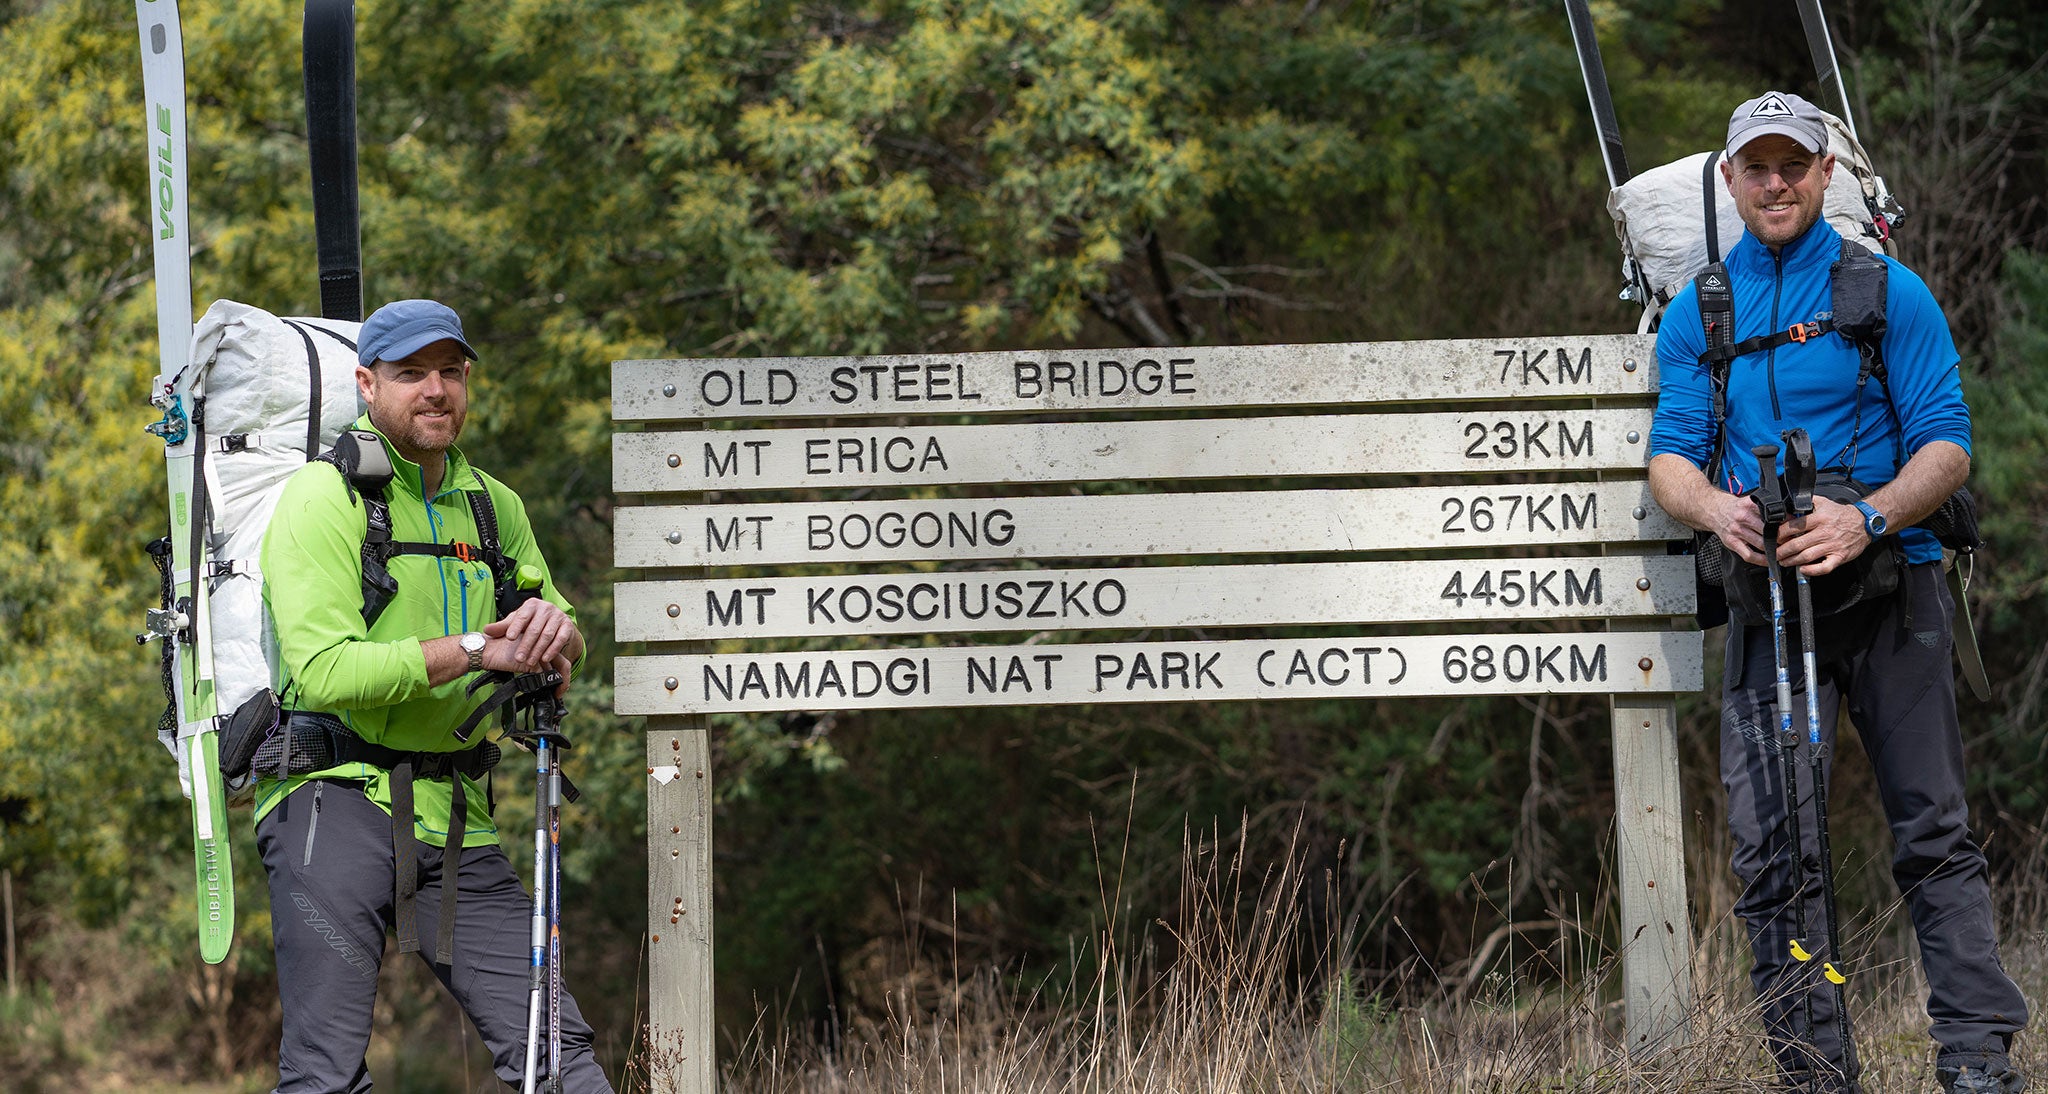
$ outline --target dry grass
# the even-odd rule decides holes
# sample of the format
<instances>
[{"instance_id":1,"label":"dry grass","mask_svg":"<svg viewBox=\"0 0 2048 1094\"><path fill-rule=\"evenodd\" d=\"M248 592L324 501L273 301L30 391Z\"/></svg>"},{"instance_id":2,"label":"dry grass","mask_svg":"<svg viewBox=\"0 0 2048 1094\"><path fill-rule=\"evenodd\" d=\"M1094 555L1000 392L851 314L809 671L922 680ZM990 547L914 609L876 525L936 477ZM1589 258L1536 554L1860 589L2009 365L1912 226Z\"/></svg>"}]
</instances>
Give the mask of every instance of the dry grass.
<instances>
[{"instance_id":1,"label":"dry grass","mask_svg":"<svg viewBox=\"0 0 2048 1094\"><path fill-rule=\"evenodd\" d=\"M1727 1092L1775 1090L1747 977L1747 943L1738 922L1712 923L1694 955L1699 990L1686 1041L1641 1054L1623 1050L1618 957L1568 921L1499 932L1522 947L1483 975L1467 970L1423 973L1424 982L1363 990L1345 967L1341 943L1304 954L1302 909L1323 896L1291 864L1247 881L1245 863L1190 853L1177 921L1157 924L1167 942L1135 953L1119 949L1123 939L1144 935L1111 917L1089 947L1070 960L1064 989L1030 988L992 968L947 974L909 964L894 981L881 1014L853 1018L833 1045L802 1035L768 1038L757 1030L728 1061L723 1090L753 1094L1052 1094L1309 1091L1575 1092L1644 1091ZM1937 1090L1917 963L1878 955L1912 950L1895 907L1844 942L1853 978L1851 1012L1865 1062L1864 1087L1873 1094ZM2032 1000L2048 997L2048 883L2037 873L2025 884L2008 884L2005 962ZM2024 1037L2015 1062L2029 1065Z\"/></svg>"},{"instance_id":2,"label":"dry grass","mask_svg":"<svg viewBox=\"0 0 2048 1094\"><path fill-rule=\"evenodd\" d=\"M1102 930L1071 953L1061 976L1034 981L1001 969L942 969L906 956L931 952L915 934L900 940L885 991L855 1002L828 1043L807 1035L769 1036L765 1023L727 1053L723 1089L734 1094L968 1094L1382 1091L1481 1092L1760 1091L1773 1089L1747 979L1747 945L1739 924L1722 914L1704 930L1693 960L1699 989L1687 1042L1632 1056L1622 1048L1618 955L1598 941L1597 911L1612 901L1590 898L1585 916L1498 925L1470 962L1442 970L1414 962L1405 978L1367 977L1352 968L1344 940L1319 941L1338 906L1329 877L1307 877L1294 859L1263 870L1210 845L1184 854L1182 898L1161 922L1135 923L1112 875L1104 881ZM178 998L171 972L128 967L113 935L66 929L64 975L0 1003L0 1090L175 1090L192 1094L235 1094L266 1089L276 1073L267 1061L215 1082L173 1081L171 1029L138 1010L137 999ZM1897 900L1855 920L1846 946L1865 1088L1873 1094L1924 1094L1935 1089L1922 982ZM451 1007L414 961L393 961L372 1061L382 1088L415 1092L499 1089L465 1028L432 1018ZM2048 842L2042 858L1993 881L2004 908L2003 958L2030 1000L2048 999ZM649 1089L645 1049L619 1084L626 1094ZM2017 1045L2017 1062L2038 1076L2045 1069L2030 1032ZM1732 897L1705 883L1694 891L1698 908L1727 908ZM1844 876L1852 888L1882 881L1852 869ZM140 995L103 990L110 983L136 988L138 976L149 983Z\"/></svg>"}]
</instances>

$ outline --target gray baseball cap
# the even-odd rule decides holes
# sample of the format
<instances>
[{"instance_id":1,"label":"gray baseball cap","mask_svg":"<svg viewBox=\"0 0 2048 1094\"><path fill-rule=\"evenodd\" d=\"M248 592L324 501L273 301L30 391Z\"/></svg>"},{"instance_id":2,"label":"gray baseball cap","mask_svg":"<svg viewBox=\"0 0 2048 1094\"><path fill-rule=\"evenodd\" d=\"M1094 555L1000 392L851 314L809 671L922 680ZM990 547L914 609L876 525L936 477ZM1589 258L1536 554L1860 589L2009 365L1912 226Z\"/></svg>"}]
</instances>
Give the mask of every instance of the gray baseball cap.
<instances>
[{"instance_id":1,"label":"gray baseball cap","mask_svg":"<svg viewBox=\"0 0 2048 1094\"><path fill-rule=\"evenodd\" d=\"M1768 91L1737 106L1730 119L1727 136L1726 151L1731 157L1759 136L1778 134L1791 138L1812 153L1825 154L1829 143L1827 126L1821 111L1806 99L1788 92Z\"/></svg>"},{"instance_id":2,"label":"gray baseball cap","mask_svg":"<svg viewBox=\"0 0 2048 1094\"><path fill-rule=\"evenodd\" d=\"M439 340L453 340L467 358L475 360L477 355L464 337L460 319L450 307L433 300L414 299L396 301L379 308L362 324L358 338L359 364L368 369L378 360L398 361Z\"/></svg>"}]
</instances>

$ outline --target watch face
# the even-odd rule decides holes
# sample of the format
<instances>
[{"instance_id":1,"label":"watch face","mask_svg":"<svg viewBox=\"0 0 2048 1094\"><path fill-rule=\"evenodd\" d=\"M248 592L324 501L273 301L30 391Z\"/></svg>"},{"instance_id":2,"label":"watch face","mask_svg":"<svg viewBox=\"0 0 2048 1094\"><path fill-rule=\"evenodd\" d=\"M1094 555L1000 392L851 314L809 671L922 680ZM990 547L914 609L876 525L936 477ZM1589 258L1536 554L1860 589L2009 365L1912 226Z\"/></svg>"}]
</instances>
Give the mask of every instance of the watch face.
<instances>
[{"instance_id":1,"label":"watch face","mask_svg":"<svg viewBox=\"0 0 2048 1094\"><path fill-rule=\"evenodd\" d=\"M472 653L481 652L486 643L485 636L477 632L470 632L463 635L460 640L461 648Z\"/></svg>"}]
</instances>

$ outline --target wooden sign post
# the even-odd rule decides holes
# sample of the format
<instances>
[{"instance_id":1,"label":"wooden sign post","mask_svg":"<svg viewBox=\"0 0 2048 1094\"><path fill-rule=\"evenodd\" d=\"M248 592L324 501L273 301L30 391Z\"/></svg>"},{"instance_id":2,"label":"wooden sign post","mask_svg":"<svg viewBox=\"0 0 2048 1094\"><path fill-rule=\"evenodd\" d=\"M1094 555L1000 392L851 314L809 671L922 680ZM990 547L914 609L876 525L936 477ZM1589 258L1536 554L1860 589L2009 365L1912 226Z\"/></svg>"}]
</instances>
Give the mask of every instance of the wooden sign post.
<instances>
[{"instance_id":1,"label":"wooden sign post","mask_svg":"<svg viewBox=\"0 0 2048 1094\"><path fill-rule=\"evenodd\" d=\"M1682 1036L1692 997L1672 695L1704 684L1690 560L1666 555L1665 542L1690 535L1652 503L1643 474L1655 385L1648 337L1583 336L1541 339L790 359L623 361L614 365L614 419L639 426L613 438L616 511L615 563L637 575L615 586L617 639L645 648L615 663L616 712L648 717L652 1073L660 1090L711 1091L715 1082L711 994L711 777L705 716L725 712L1350 697L1604 694L1612 697L1628 1042L1640 1048ZM1115 642L1115 631L1195 631L1201 638ZM1073 633L1082 641L986 644L993 635ZM891 645L889 636L977 635L950 645ZM1330 628L1314 638L1262 636L1260 628Z\"/></svg>"}]
</instances>

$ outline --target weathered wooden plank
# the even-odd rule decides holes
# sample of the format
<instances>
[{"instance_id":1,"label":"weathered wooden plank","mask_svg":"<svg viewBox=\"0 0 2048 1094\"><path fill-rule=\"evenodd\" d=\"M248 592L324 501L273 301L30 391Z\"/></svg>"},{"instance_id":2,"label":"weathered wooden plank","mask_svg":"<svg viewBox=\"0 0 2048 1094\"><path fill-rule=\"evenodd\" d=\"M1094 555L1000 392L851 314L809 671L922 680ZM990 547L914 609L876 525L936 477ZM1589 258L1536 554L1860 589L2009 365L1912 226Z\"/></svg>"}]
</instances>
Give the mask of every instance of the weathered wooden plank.
<instances>
[{"instance_id":1,"label":"weathered wooden plank","mask_svg":"<svg viewBox=\"0 0 2048 1094\"><path fill-rule=\"evenodd\" d=\"M830 428L621 433L613 437L614 488L618 493L999 483L1472 472L1572 471L1644 467L1652 412L1646 408L1611 410L1524 409L1442 414L1378 414L914 427Z\"/></svg>"},{"instance_id":2,"label":"weathered wooden plank","mask_svg":"<svg viewBox=\"0 0 2048 1094\"><path fill-rule=\"evenodd\" d=\"M1689 558L1662 555L1529 559L1438 560L848 575L616 583L614 601L617 639L630 642L869 634L901 634L1438 621L1457 622L1686 615L1696 610L1692 562Z\"/></svg>"},{"instance_id":3,"label":"weathered wooden plank","mask_svg":"<svg viewBox=\"0 0 2048 1094\"><path fill-rule=\"evenodd\" d=\"M1169 643L1085 644L621 657L615 661L615 704L620 715L758 711L1305 698L1581 693L1674 692L1702 686L1701 632L1656 631L1573 634L1411 635Z\"/></svg>"},{"instance_id":4,"label":"weathered wooden plank","mask_svg":"<svg viewBox=\"0 0 2048 1094\"><path fill-rule=\"evenodd\" d=\"M1688 910L1675 706L1670 697L1616 696L1612 702L1612 746L1616 791L1616 837L1619 862L1625 1027L1630 1051L1665 1048L1689 1039L1688 1024L1693 1013L1692 936Z\"/></svg>"},{"instance_id":5,"label":"weathered wooden plank","mask_svg":"<svg viewBox=\"0 0 2048 1094\"><path fill-rule=\"evenodd\" d=\"M612 389L615 421L880 415L961 414L1373 403L1648 394L1655 390L1651 336L1602 334L1431 341L1056 351L1015 351L858 357L645 360L615 362Z\"/></svg>"},{"instance_id":6,"label":"weathered wooden plank","mask_svg":"<svg viewBox=\"0 0 2048 1094\"><path fill-rule=\"evenodd\" d=\"M713 1094L716 1088L716 1035L713 992L712 824L710 755L706 720L700 715L650 718L645 739L648 774L648 878L649 1046L646 1056L651 1087L666 1094Z\"/></svg>"},{"instance_id":7,"label":"weathered wooden plank","mask_svg":"<svg viewBox=\"0 0 2048 1094\"><path fill-rule=\"evenodd\" d=\"M1628 481L1335 490L1188 493L628 507L615 513L615 560L619 567L890 562L1003 558L1053 558L1394 550L1427 548L1484 549L1521 545L1615 542L1679 538L1691 534L1654 505L1645 481Z\"/></svg>"}]
</instances>

